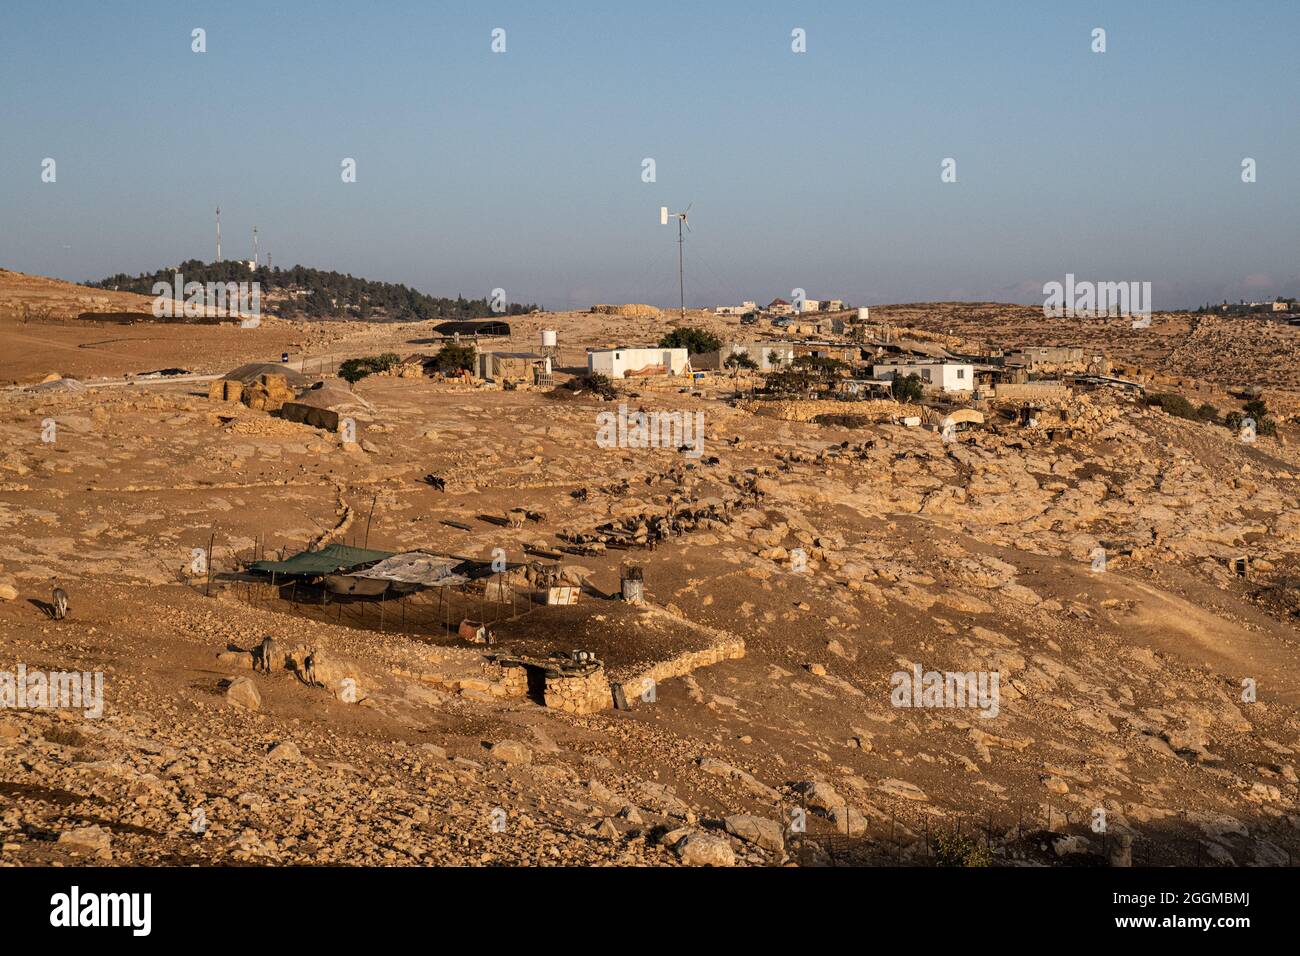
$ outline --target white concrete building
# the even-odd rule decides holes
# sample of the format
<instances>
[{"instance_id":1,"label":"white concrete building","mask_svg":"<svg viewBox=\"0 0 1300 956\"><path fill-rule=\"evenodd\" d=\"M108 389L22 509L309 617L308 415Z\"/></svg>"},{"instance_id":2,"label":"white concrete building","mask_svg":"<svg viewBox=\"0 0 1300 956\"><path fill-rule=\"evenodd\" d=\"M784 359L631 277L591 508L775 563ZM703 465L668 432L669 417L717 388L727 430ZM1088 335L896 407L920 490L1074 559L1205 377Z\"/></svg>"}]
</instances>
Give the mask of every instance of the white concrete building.
<instances>
[{"instance_id":1,"label":"white concrete building","mask_svg":"<svg viewBox=\"0 0 1300 956\"><path fill-rule=\"evenodd\" d=\"M901 377L916 374L925 388L936 389L946 392L968 392L974 390L974 364L951 362L930 362L916 361L873 365L872 372L874 378L879 379Z\"/></svg>"},{"instance_id":2,"label":"white concrete building","mask_svg":"<svg viewBox=\"0 0 1300 956\"><path fill-rule=\"evenodd\" d=\"M596 349L588 351L588 372L594 374L601 374L613 379L646 374L658 374L679 375L689 370L688 350L683 348L633 347L618 347L611 349Z\"/></svg>"}]
</instances>

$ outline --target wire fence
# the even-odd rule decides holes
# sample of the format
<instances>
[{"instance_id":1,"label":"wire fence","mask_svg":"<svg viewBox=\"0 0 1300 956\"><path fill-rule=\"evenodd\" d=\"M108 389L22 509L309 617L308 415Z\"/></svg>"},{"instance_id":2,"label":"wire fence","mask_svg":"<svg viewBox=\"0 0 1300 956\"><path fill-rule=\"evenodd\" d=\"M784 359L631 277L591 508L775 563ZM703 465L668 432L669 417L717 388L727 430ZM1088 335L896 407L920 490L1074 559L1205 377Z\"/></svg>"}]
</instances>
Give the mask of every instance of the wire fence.
<instances>
[{"instance_id":1,"label":"wire fence","mask_svg":"<svg viewBox=\"0 0 1300 956\"><path fill-rule=\"evenodd\" d=\"M1065 810L1048 804L1017 808L1013 813L957 814L937 824L927 819L909 826L894 813L887 824L877 819L852 836L832 831L786 830L787 853L800 865L837 866L984 867L1027 865L1052 865L1090 867L1194 867L1265 863L1292 868L1300 859L1300 848L1295 831L1271 826L1257 829L1250 840L1242 838L1238 844L1269 848L1265 860L1234 858L1220 843L1191 835L1197 828L1184 818L1167 831L1145 832L1135 827L1094 827L1093 815L1076 809ZM789 810L803 819L807 808L798 804Z\"/></svg>"}]
</instances>

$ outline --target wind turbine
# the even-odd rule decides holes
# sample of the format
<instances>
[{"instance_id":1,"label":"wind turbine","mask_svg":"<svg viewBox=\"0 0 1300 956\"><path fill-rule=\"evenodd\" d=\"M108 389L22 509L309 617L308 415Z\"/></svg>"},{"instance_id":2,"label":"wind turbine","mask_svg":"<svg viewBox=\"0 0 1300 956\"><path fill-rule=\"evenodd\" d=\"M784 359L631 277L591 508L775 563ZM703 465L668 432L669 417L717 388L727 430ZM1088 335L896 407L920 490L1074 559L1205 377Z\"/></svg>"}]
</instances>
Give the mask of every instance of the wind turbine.
<instances>
[{"instance_id":1,"label":"wind turbine","mask_svg":"<svg viewBox=\"0 0 1300 956\"><path fill-rule=\"evenodd\" d=\"M682 212L670 214L667 206L661 207L660 218L661 225L667 225L670 217L678 220L679 244L679 279L680 317L684 322L684 281L683 258L683 245L684 241L683 230L684 225L687 231L691 231L688 222L688 212L693 204L692 200Z\"/></svg>"}]
</instances>

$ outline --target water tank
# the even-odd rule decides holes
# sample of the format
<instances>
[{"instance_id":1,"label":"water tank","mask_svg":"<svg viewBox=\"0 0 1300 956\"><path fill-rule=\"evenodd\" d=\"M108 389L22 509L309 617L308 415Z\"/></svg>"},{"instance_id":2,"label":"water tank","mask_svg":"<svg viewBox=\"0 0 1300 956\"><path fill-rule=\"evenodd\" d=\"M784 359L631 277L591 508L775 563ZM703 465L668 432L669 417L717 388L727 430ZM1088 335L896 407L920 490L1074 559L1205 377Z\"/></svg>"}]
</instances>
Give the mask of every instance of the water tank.
<instances>
[{"instance_id":1,"label":"water tank","mask_svg":"<svg viewBox=\"0 0 1300 956\"><path fill-rule=\"evenodd\" d=\"M541 330L541 344L542 348L555 348L557 344L557 332L553 330Z\"/></svg>"}]
</instances>

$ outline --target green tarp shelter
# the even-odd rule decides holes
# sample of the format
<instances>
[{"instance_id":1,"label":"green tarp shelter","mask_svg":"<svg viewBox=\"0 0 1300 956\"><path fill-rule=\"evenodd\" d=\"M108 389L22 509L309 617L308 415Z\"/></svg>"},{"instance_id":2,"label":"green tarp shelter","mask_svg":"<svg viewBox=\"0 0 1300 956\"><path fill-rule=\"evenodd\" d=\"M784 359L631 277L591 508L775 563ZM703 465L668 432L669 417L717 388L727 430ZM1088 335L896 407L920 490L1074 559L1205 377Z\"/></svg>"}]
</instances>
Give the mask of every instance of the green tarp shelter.
<instances>
[{"instance_id":1,"label":"green tarp shelter","mask_svg":"<svg viewBox=\"0 0 1300 956\"><path fill-rule=\"evenodd\" d=\"M350 569L392 557L394 552L362 549L338 544L330 544L317 551L304 551L282 561L256 561L249 566L251 570L283 576L298 577L316 577Z\"/></svg>"}]
</instances>

